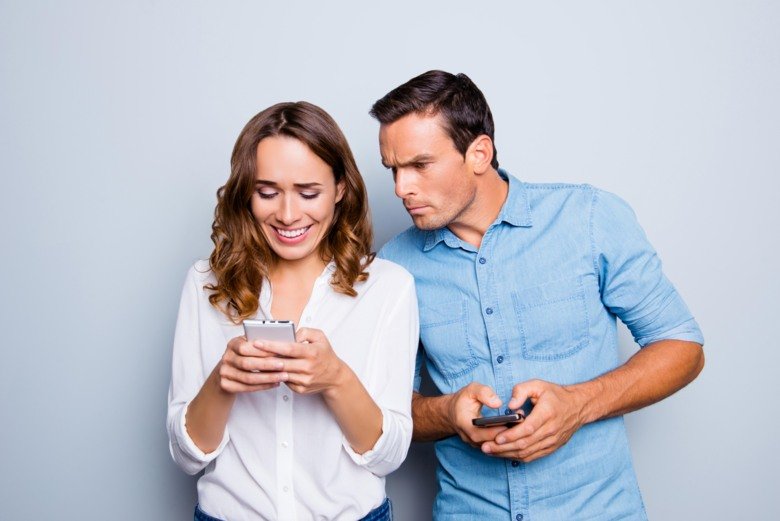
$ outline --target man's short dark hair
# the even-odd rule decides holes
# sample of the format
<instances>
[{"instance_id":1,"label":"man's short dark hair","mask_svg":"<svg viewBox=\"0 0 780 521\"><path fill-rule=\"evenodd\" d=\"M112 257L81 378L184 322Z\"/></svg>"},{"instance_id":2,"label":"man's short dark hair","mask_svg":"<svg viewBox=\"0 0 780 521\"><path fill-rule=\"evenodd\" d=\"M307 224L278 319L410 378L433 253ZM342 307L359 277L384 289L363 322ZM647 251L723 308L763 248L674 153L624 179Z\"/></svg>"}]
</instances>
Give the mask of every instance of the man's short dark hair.
<instances>
[{"instance_id":1,"label":"man's short dark hair","mask_svg":"<svg viewBox=\"0 0 780 521\"><path fill-rule=\"evenodd\" d=\"M416 77L396 88L374 103L369 113L382 124L390 124L411 113L426 115L434 115L441 114L445 129L458 151L464 156L471 143L480 135L487 135L494 142L494 123L491 111L483 94L467 75L460 73L456 75L440 70L431 70ZM497 151L494 143L491 167L498 168Z\"/></svg>"}]
</instances>

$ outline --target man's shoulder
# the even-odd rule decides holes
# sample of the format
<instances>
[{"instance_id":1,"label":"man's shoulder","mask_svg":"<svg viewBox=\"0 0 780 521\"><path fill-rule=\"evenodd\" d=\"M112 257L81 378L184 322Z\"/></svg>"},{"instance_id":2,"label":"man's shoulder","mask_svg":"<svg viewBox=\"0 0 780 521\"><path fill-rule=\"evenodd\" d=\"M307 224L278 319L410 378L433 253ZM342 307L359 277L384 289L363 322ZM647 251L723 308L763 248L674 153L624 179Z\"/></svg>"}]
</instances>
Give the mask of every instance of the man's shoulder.
<instances>
[{"instance_id":1,"label":"man's shoulder","mask_svg":"<svg viewBox=\"0 0 780 521\"><path fill-rule=\"evenodd\" d=\"M564 218L583 219L590 220L595 212L609 214L631 212L630 205L623 199L613 193L587 183L578 184L566 183L529 183L523 182L522 184L531 211L535 218L545 220L545 218L556 219Z\"/></svg>"},{"instance_id":2,"label":"man's shoulder","mask_svg":"<svg viewBox=\"0 0 780 521\"><path fill-rule=\"evenodd\" d=\"M591 197L596 193L601 191L601 190L587 183L544 183L522 182L522 187L528 194L529 198L533 199L552 198L567 198L572 196Z\"/></svg>"},{"instance_id":3,"label":"man's shoulder","mask_svg":"<svg viewBox=\"0 0 780 521\"><path fill-rule=\"evenodd\" d=\"M613 193L588 183L544 183L522 182L523 189L527 191L530 200L555 199L568 200L572 198L579 198L587 201L600 200L606 200L612 203L622 204L626 204L622 198Z\"/></svg>"},{"instance_id":4,"label":"man's shoulder","mask_svg":"<svg viewBox=\"0 0 780 521\"><path fill-rule=\"evenodd\" d=\"M419 229L414 226L412 226L407 229L399 233L382 246L378 254L378 257L394 262L403 266L409 257L417 253L422 253L428 232Z\"/></svg>"}]
</instances>

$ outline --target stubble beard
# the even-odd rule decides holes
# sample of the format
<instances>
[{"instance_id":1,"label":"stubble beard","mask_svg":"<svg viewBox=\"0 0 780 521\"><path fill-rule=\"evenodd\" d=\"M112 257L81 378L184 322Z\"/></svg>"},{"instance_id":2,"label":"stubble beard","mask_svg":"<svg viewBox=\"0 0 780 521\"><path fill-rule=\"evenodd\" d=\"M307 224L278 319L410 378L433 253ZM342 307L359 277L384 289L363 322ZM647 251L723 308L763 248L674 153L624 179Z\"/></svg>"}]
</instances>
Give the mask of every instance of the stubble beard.
<instances>
[{"instance_id":1,"label":"stubble beard","mask_svg":"<svg viewBox=\"0 0 780 521\"><path fill-rule=\"evenodd\" d=\"M463 204L458 208L454 208L449 206L431 216L420 216L416 217L412 216L413 224L419 229L423 231L430 231L446 227L457 221L470 210L476 198L476 190L472 190Z\"/></svg>"}]
</instances>

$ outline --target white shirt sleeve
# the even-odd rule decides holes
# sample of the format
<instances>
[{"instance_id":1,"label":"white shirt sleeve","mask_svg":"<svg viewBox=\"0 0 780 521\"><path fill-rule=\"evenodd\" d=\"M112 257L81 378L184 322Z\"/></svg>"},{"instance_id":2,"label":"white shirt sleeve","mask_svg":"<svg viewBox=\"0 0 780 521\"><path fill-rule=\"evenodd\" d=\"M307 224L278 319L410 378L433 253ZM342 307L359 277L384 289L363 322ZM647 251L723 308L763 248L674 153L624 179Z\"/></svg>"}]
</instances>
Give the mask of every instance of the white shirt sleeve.
<instances>
[{"instance_id":1,"label":"white shirt sleeve","mask_svg":"<svg viewBox=\"0 0 780 521\"><path fill-rule=\"evenodd\" d=\"M208 375L214 369L204 367L201 347L200 324L200 300L203 282L193 266L188 272L182 292L174 340L171 381L168 398L167 428L169 437L169 447L173 460L187 473L191 475L196 474L221 453L229 440L227 426L222 440L217 449L208 454L199 449L187 432L185 421L187 408L190 402L200 390Z\"/></svg>"},{"instance_id":2,"label":"white shirt sleeve","mask_svg":"<svg viewBox=\"0 0 780 521\"><path fill-rule=\"evenodd\" d=\"M399 284L403 289L396 295L387 294L387 301L395 301L379 327L378 340L373 346L372 360L368 380L364 384L382 412L382 433L372 449L358 455L344 438L343 446L354 462L378 476L382 477L396 470L405 459L411 442L412 432L411 401L417 349L419 340L419 319L416 294L412 276L404 273L407 277L403 284Z\"/></svg>"}]
</instances>

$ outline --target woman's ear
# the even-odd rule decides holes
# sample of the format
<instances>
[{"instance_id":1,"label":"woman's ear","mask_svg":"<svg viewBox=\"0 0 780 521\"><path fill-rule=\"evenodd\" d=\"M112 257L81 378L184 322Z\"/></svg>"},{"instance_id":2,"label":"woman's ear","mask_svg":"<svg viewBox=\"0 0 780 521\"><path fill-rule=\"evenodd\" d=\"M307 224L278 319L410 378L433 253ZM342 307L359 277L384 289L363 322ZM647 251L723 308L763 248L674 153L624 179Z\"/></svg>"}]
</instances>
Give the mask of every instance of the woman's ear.
<instances>
[{"instance_id":1,"label":"woman's ear","mask_svg":"<svg viewBox=\"0 0 780 521\"><path fill-rule=\"evenodd\" d=\"M346 185L344 180L342 179L341 181L337 183L336 188L337 189L335 202L338 203L341 201L344 195L346 189Z\"/></svg>"}]
</instances>

